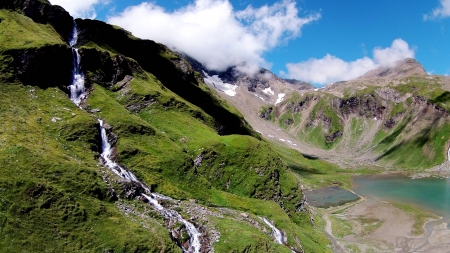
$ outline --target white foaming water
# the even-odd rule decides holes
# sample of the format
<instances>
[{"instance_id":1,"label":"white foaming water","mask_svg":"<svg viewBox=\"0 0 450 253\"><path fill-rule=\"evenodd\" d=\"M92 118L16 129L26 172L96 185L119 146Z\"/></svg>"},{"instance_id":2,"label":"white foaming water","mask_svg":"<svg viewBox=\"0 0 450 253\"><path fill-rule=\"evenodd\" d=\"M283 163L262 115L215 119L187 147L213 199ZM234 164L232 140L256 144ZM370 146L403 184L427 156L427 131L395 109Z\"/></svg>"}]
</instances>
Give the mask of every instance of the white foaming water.
<instances>
[{"instance_id":1,"label":"white foaming water","mask_svg":"<svg viewBox=\"0 0 450 253\"><path fill-rule=\"evenodd\" d=\"M197 230L195 226L191 223L182 218L182 216L178 213L176 211L164 208L161 204L159 204L158 200L172 200L172 199L161 194L151 193L148 187L140 181L137 178L134 174L118 165L118 164L111 160L110 156L112 153L111 145L108 139L105 128L103 126L103 121L99 119L98 120L100 127L102 150L101 156L104 160L106 166L121 178L138 183L142 187L144 188L147 194L141 194L144 198L148 200L160 213L162 215L167 219L174 220L178 221L184 224L187 231L190 237L190 247L186 249L181 245L183 252L188 253L201 253L201 245L200 238L202 234ZM175 236L175 231L171 231L173 236Z\"/></svg>"},{"instance_id":2,"label":"white foaming water","mask_svg":"<svg viewBox=\"0 0 450 253\"><path fill-rule=\"evenodd\" d=\"M104 160L107 167L111 169L114 173L120 177L130 181L137 182L139 182L135 175L132 173L126 170L113 161L111 160L110 156L112 152L111 146L108 140L105 128L103 126L103 121L99 119L98 119L100 126L101 131L102 151L101 156Z\"/></svg>"},{"instance_id":3,"label":"white foaming water","mask_svg":"<svg viewBox=\"0 0 450 253\"><path fill-rule=\"evenodd\" d=\"M285 239L282 232L271 223L270 221L263 217L258 217L262 220L272 229L272 235L274 236L275 240L276 243L284 245L285 243Z\"/></svg>"},{"instance_id":4,"label":"white foaming water","mask_svg":"<svg viewBox=\"0 0 450 253\"><path fill-rule=\"evenodd\" d=\"M81 58L79 54L78 49L74 47L77 43L78 35L76 24L74 26L72 37L69 42L69 44L72 48L73 59L72 82L69 86L70 98L76 105L80 104L82 99L84 99L85 95L85 84L84 75L80 68L80 62Z\"/></svg>"}]
</instances>

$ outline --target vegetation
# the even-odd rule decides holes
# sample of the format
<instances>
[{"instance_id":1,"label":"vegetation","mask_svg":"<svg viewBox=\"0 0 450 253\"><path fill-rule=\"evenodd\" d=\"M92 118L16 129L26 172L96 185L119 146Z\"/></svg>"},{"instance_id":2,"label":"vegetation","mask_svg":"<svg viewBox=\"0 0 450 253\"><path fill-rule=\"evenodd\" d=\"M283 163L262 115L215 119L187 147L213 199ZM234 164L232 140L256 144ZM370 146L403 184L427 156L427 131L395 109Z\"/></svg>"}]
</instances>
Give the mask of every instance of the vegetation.
<instances>
[{"instance_id":1,"label":"vegetation","mask_svg":"<svg viewBox=\"0 0 450 253\"><path fill-rule=\"evenodd\" d=\"M0 19L2 20L0 23L0 52L11 49L19 49L34 48L52 44L53 45L58 44L62 46L64 42L60 38L59 34L53 29L53 27L47 24L41 24L35 23L29 18L16 12L3 9L0 9Z\"/></svg>"},{"instance_id":2,"label":"vegetation","mask_svg":"<svg viewBox=\"0 0 450 253\"><path fill-rule=\"evenodd\" d=\"M400 204L396 203L392 203L392 205L411 215L415 218L415 222L413 226L413 231L411 231L413 235L420 235L424 233L425 232L424 227L425 223L430 220L434 220L439 218L435 215L424 211L412 206L408 205Z\"/></svg>"},{"instance_id":3,"label":"vegetation","mask_svg":"<svg viewBox=\"0 0 450 253\"><path fill-rule=\"evenodd\" d=\"M245 125L228 125L230 130L247 134L220 135L219 125L226 115L234 115L232 119L237 122L243 120L237 111L218 98L205 84L191 80L189 85L199 87L186 96L171 83L167 73L145 71L132 67L133 80L124 86L98 84L91 81L101 78L107 71L99 72L94 69L85 69L91 83L88 99L81 109L70 101L67 94L59 86L42 87L23 84L13 71L2 71L12 56L3 50L64 44L50 25L36 24L21 14L1 10L2 20L0 25L13 28L1 29L0 40L3 47L1 59L0 88L0 116L4 121L0 128L0 248L6 252L23 251L38 252L46 250L61 252L181 252L180 248L172 241L162 218L155 212L149 211L148 205L136 200L126 200L121 196L122 187L116 176L98 163L100 148L98 118L102 119L112 127L112 132L119 137L115 144L118 162L132 171L154 190L180 200L194 199L203 206L213 210L228 208L240 212L246 212L257 221L259 216L267 217L287 234L288 244L298 248L302 246L308 252L329 252L327 239L311 225L309 212L296 210L301 198L298 180L268 143L258 140L252 129ZM255 252L290 252L289 248L276 244L271 236L247 222L236 222L236 217L229 216L222 218L210 218L209 223L221 233L220 240L213 245L218 251L251 250ZM86 50L99 50L111 58L123 52L114 45L92 41L83 46ZM155 61L178 61L174 54L164 49ZM191 103L194 95L211 99L208 103ZM183 76L177 67L171 67L171 75ZM126 214L117 206L127 206L135 211ZM142 63L125 57L130 67ZM182 215L189 215L181 208ZM13 43L11 36L18 38ZM119 195L118 201L113 191ZM5 32L18 33L9 35Z\"/></svg>"}]
</instances>

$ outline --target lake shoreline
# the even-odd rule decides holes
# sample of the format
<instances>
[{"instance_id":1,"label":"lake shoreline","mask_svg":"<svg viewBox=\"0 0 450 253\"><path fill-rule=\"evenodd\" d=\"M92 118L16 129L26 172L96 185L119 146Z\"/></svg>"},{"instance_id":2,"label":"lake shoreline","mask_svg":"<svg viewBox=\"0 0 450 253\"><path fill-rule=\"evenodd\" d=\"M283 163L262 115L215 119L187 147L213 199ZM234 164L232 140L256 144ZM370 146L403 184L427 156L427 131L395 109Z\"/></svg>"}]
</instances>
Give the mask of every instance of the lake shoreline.
<instances>
[{"instance_id":1,"label":"lake shoreline","mask_svg":"<svg viewBox=\"0 0 450 253\"><path fill-rule=\"evenodd\" d=\"M333 207L326 209L321 209L322 216L325 221L325 233L333 238L332 241L336 252L345 252L349 250L357 248L363 252L372 250L375 252L414 252L420 249L422 252L437 252L435 253L447 252L450 248L450 230L448 227L448 219L443 219L436 216L435 219L431 219L423 223L424 233L415 236L412 232L417 219L414 216L394 206L393 203L372 198L364 198L353 203L349 203L341 207ZM343 226L351 226L350 232L344 233L338 230ZM364 225L374 225L365 223L362 221L372 221L380 225L372 227Z\"/></svg>"}]
</instances>

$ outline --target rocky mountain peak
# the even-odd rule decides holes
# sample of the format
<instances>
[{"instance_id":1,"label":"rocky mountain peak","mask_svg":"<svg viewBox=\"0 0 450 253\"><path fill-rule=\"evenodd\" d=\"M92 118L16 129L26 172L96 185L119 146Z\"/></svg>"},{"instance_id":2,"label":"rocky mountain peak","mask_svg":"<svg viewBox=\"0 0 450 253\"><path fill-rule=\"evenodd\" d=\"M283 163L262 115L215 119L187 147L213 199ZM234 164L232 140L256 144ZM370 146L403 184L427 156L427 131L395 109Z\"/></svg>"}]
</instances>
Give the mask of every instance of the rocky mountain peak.
<instances>
[{"instance_id":1,"label":"rocky mountain peak","mask_svg":"<svg viewBox=\"0 0 450 253\"><path fill-rule=\"evenodd\" d=\"M404 78L412 76L426 76L427 74L425 70L421 64L414 59L410 58L406 58L406 59L398 61L392 66L382 66L370 71L358 78L359 80L386 79L397 79Z\"/></svg>"}]
</instances>

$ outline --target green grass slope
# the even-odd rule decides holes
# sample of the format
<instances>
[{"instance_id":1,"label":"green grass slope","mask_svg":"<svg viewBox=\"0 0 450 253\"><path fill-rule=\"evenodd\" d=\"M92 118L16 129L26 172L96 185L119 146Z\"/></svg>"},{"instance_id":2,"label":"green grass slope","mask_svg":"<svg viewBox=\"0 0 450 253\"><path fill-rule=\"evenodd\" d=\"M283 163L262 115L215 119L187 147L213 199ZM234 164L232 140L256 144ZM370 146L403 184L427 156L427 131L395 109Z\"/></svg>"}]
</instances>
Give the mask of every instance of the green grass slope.
<instances>
[{"instance_id":1,"label":"green grass slope","mask_svg":"<svg viewBox=\"0 0 450 253\"><path fill-rule=\"evenodd\" d=\"M29 78L43 64L28 64L26 69L21 65L9 65L24 54L33 56L37 63L48 56L47 47L57 47L63 52L71 50L61 41L59 34L49 25L36 23L21 14L0 10L1 20L0 26L14 26L13 32L21 33L18 40L10 40L7 33L0 35L4 47L0 52L0 144L0 252L182 252L171 239L162 217L139 200L126 200L122 195L123 183L98 162L100 147L98 118L105 120L112 128L112 133L118 137L115 147L117 161L132 171L154 190L180 200L196 199L199 204L208 210L220 212L223 208L247 213L257 221L259 215L273 220L276 226L286 232L289 245L311 252L329 252L327 239L309 223L310 213L299 209L302 195L298 180L270 145L253 137L254 133L234 110L221 100L202 82L191 80L189 86L196 86L195 92L188 96L173 91L172 80L157 71L153 74L140 66L140 62L119 54L109 46L100 46L96 43L88 43L79 51L92 52L99 65L85 66L89 97L80 109L69 100L66 93L67 79L55 79L50 72L38 79ZM276 244L271 236L251 223L241 221L231 214L196 222L216 229L222 237L213 245L217 252L290 252L290 248ZM189 101L195 94L209 101L205 104ZM178 65L171 65L172 75L183 77ZM123 75L110 75L110 69L123 71ZM189 218L191 214L181 208L180 212ZM242 133L246 135L219 135L225 133ZM44 78L55 81L42 85ZM132 77L128 82L121 82L125 76ZM134 212L125 212L123 206L129 207ZM231 115L231 124L223 121ZM172 58L175 54L164 51ZM26 44L22 39L30 39Z\"/></svg>"},{"instance_id":2,"label":"green grass slope","mask_svg":"<svg viewBox=\"0 0 450 253\"><path fill-rule=\"evenodd\" d=\"M444 89L444 84L440 82L439 78L425 77L409 77L389 84L383 87L368 84L364 89L356 90L349 88L342 90L343 97L335 96L332 91L314 92L300 95L295 93L272 110L271 116L280 126L300 140L306 142L323 149L333 149L337 152L365 155L369 154L378 163L385 166L394 166L403 170L417 170L429 168L442 164L446 159L446 154L449 147L450 133L448 129L450 122L449 92Z\"/></svg>"}]
</instances>

